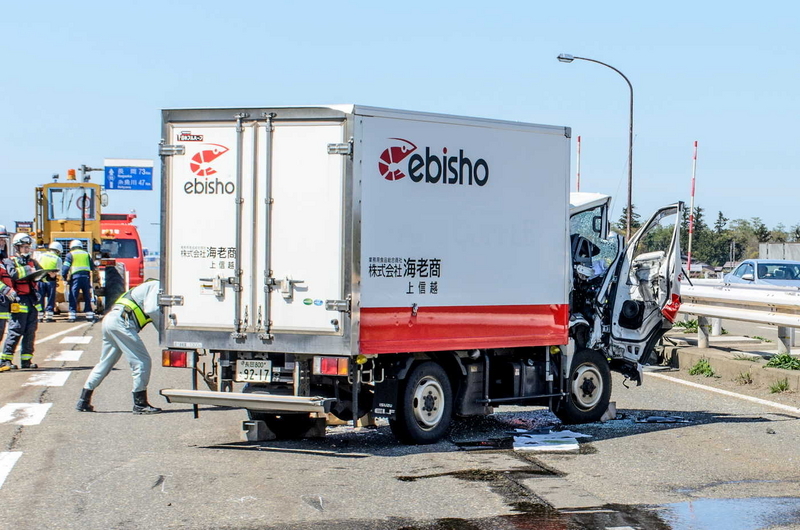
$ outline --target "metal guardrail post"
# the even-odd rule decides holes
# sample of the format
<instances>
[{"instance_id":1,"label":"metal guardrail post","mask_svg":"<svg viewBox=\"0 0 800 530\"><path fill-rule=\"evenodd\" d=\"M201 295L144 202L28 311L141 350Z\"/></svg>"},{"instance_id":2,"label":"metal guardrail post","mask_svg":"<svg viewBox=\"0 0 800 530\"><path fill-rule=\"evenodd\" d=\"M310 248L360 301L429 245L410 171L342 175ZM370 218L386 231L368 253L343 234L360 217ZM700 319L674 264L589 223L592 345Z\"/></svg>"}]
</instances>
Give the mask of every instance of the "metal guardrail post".
<instances>
[{"instance_id":1,"label":"metal guardrail post","mask_svg":"<svg viewBox=\"0 0 800 530\"><path fill-rule=\"evenodd\" d=\"M711 327L709 323L709 318L702 316L698 316L698 346L702 348L709 348L709 336Z\"/></svg>"},{"instance_id":2,"label":"metal guardrail post","mask_svg":"<svg viewBox=\"0 0 800 530\"><path fill-rule=\"evenodd\" d=\"M791 353L791 347L793 344L793 340L794 330L791 328L780 326L778 328L778 354L782 354Z\"/></svg>"},{"instance_id":3,"label":"metal guardrail post","mask_svg":"<svg viewBox=\"0 0 800 530\"><path fill-rule=\"evenodd\" d=\"M722 322L720 318L711 318L711 336L722 336L722 327L721 322Z\"/></svg>"}]
</instances>

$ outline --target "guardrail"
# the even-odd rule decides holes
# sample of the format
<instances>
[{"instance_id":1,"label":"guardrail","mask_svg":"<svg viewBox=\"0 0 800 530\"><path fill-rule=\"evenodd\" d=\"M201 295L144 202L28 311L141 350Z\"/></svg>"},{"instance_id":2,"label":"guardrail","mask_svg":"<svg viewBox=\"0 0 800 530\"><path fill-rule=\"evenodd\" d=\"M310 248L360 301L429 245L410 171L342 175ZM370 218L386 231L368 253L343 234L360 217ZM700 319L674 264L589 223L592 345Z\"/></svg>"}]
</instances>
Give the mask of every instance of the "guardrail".
<instances>
[{"instance_id":1,"label":"guardrail","mask_svg":"<svg viewBox=\"0 0 800 530\"><path fill-rule=\"evenodd\" d=\"M709 334L719 334L719 319L729 319L778 326L778 353L789 353L794 342L794 330L800 327L800 288L769 287L729 284L724 284L719 280L692 280L693 285L681 284L682 304L679 312L698 316L698 346L707 348Z\"/></svg>"}]
</instances>

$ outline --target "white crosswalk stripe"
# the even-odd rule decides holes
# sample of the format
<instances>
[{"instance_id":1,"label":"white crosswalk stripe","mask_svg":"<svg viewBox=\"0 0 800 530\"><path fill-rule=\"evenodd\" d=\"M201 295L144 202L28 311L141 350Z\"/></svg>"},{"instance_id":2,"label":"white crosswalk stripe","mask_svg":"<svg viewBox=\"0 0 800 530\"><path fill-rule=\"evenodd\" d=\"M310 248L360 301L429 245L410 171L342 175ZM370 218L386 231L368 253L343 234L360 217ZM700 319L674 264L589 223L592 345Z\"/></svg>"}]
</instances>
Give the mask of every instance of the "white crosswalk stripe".
<instances>
[{"instance_id":1,"label":"white crosswalk stripe","mask_svg":"<svg viewBox=\"0 0 800 530\"><path fill-rule=\"evenodd\" d=\"M21 425L37 425L42 421L53 403L8 403L0 409L0 423L9 423Z\"/></svg>"},{"instance_id":2,"label":"white crosswalk stripe","mask_svg":"<svg viewBox=\"0 0 800 530\"><path fill-rule=\"evenodd\" d=\"M63 350L63 351L55 353L46 358L45 361L78 361L83 353L83 350Z\"/></svg>"},{"instance_id":3,"label":"white crosswalk stripe","mask_svg":"<svg viewBox=\"0 0 800 530\"><path fill-rule=\"evenodd\" d=\"M11 470L22 455L22 452L0 452L0 488L3 485Z\"/></svg>"},{"instance_id":4,"label":"white crosswalk stripe","mask_svg":"<svg viewBox=\"0 0 800 530\"><path fill-rule=\"evenodd\" d=\"M69 336L64 338L59 342L62 344L88 344L92 340L92 336Z\"/></svg>"},{"instance_id":5,"label":"white crosswalk stripe","mask_svg":"<svg viewBox=\"0 0 800 530\"><path fill-rule=\"evenodd\" d=\"M70 372L45 372L33 373L28 380L21 386L63 386L70 375Z\"/></svg>"}]
</instances>

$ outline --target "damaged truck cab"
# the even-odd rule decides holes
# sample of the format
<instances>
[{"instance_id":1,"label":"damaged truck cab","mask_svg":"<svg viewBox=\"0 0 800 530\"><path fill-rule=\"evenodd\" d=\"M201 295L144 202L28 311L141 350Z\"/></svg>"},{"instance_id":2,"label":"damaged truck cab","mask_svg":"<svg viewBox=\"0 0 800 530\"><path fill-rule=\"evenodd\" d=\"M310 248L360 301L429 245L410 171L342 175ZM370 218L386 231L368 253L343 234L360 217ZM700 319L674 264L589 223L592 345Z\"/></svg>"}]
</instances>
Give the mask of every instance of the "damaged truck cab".
<instances>
[{"instance_id":1,"label":"damaged truck cab","mask_svg":"<svg viewBox=\"0 0 800 530\"><path fill-rule=\"evenodd\" d=\"M609 196L569 192L569 128L347 105L330 107L164 110L162 116L162 245L163 365L192 369L192 389L163 389L160 393L173 402L240 407L280 436L296 436L307 430L313 414L327 413L349 422L368 414L387 417L396 437L406 443L433 443L444 436L454 416L486 415L503 404L546 405L566 424L598 420L606 410L611 396L611 369L641 383L641 368L675 317L679 304L681 202L659 210L625 246L620 236L609 232Z\"/></svg>"}]
</instances>

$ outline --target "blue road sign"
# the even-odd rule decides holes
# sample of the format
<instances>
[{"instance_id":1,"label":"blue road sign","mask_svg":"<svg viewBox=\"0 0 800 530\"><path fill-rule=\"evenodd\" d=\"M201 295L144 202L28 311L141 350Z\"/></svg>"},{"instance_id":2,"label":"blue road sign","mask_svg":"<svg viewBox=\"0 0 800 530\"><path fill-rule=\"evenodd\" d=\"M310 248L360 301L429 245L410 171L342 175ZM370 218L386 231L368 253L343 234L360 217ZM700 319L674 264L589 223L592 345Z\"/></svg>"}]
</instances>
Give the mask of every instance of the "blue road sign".
<instances>
[{"instance_id":1,"label":"blue road sign","mask_svg":"<svg viewBox=\"0 0 800 530\"><path fill-rule=\"evenodd\" d=\"M153 190L152 182L153 172L153 167L105 166L105 188L108 190Z\"/></svg>"}]
</instances>

